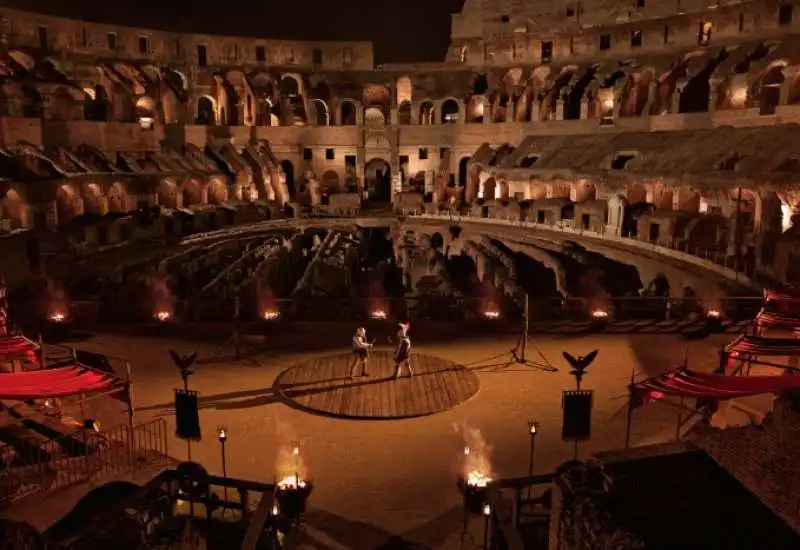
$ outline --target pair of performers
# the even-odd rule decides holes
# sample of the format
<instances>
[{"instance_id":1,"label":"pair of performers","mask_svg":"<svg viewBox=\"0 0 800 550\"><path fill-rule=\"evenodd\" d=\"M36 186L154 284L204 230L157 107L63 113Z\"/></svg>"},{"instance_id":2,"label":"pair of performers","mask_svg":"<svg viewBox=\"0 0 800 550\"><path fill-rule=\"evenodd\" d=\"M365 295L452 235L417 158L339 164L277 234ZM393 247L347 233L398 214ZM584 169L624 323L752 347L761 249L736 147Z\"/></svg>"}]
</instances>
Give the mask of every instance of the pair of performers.
<instances>
[{"instance_id":1,"label":"pair of performers","mask_svg":"<svg viewBox=\"0 0 800 550\"><path fill-rule=\"evenodd\" d=\"M407 323L400 323L398 330L398 343L394 357L396 365L394 379L400 378L404 366L408 372L408 378L412 377L414 373L411 364L411 343L408 333L410 325ZM368 342L366 336L366 329L362 327L357 329L352 341L353 349L353 359L350 370L350 378L354 377L357 366L361 366L361 376L368 376L367 367L369 354L369 350L374 346L374 342Z\"/></svg>"}]
</instances>

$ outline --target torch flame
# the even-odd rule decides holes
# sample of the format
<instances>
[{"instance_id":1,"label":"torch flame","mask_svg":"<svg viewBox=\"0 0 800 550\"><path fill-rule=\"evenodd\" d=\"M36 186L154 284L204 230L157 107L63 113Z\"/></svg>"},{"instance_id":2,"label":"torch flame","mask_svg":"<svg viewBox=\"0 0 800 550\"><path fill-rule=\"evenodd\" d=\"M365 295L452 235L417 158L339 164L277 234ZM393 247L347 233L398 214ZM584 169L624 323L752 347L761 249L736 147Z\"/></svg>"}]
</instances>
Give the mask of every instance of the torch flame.
<instances>
[{"instance_id":1,"label":"torch flame","mask_svg":"<svg viewBox=\"0 0 800 550\"><path fill-rule=\"evenodd\" d=\"M265 320L269 321L273 320L277 320L280 316L279 312L274 310L267 310L262 313L262 318Z\"/></svg>"},{"instance_id":2,"label":"torch flame","mask_svg":"<svg viewBox=\"0 0 800 550\"><path fill-rule=\"evenodd\" d=\"M372 318L378 320L384 320L387 318L387 314L385 310L381 309L377 309L372 312L371 315Z\"/></svg>"},{"instance_id":3,"label":"torch flame","mask_svg":"<svg viewBox=\"0 0 800 550\"><path fill-rule=\"evenodd\" d=\"M609 316L608 312L602 309L595 309L592 313L592 317L596 319L603 319L608 317Z\"/></svg>"},{"instance_id":4,"label":"torch flame","mask_svg":"<svg viewBox=\"0 0 800 550\"><path fill-rule=\"evenodd\" d=\"M66 317L64 313L58 312L54 312L49 315L49 320L56 323L60 323L64 321Z\"/></svg>"},{"instance_id":5,"label":"torch flame","mask_svg":"<svg viewBox=\"0 0 800 550\"><path fill-rule=\"evenodd\" d=\"M718 310L712 309L707 311L707 316L710 318L720 318L722 313Z\"/></svg>"},{"instance_id":6,"label":"torch flame","mask_svg":"<svg viewBox=\"0 0 800 550\"><path fill-rule=\"evenodd\" d=\"M500 315L499 311L493 310L489 310L484 312L484 316L488 319L497 319L501 316Z\"/></svg>"},{"instance_id":7,"label":"torch flame","mask_svg":"<svg viewBox=\"0 0 800 550\"><path fill-rule=\"evenodd\" d=\"M462 437L467 445L464 446L463 453L464 460L463 465L463 479L466 485L473 487L486 487L494 478L490 458L491 448L485 441L480 431L476 429L463 427L456 425L455 429L461 433Z\"/></svg>"},{"instance_id":8,"label":"torch flame","mask_svg":"<svg viewBox=\"0 0 800 550\"><path fill-rule=\"evenodd\" d=\"M154 318L157 320L163 322L167 321L171 317L171 313L168 311L164 310L160 310L156 312L155 311Z\"/></svg>"}]
</instances>

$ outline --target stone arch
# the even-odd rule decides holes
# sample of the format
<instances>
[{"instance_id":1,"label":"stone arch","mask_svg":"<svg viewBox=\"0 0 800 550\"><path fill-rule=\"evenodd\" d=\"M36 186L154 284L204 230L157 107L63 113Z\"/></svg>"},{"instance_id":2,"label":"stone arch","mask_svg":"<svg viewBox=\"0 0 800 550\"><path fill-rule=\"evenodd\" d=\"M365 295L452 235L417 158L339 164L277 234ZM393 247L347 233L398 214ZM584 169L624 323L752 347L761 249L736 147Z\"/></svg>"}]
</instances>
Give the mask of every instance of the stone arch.
<instances>
[{"instance_id":1,"label":"stone arch","mask_svg":"<svg viewBox=\"0 0 800 550\"><path fill-rule=\"evenodd\" d=\"M760 193L748 188L741 187L741 202L733 208L733 212L739 212L739 214L749 216L755 231L760 229L763 213L763 200ZM728 191L728 198L735 204L739 199L739 186Z\"/></svg>"},{"instance_id":2,"label":"stone arch","mask_svg":"<svg viewBox=\"0 0 800 550\"><path fill-rule=\"evenodd\" d=\"M582 181L579 182L573 187L574 191L574 198L572 202L579 203L596 200L597 196L597 190L595 184L591 182Z\"/></svg>"},{"instance_id":3,"label":"stone arch","mask_svg":"<svg viewBox=\"0 0 800 550\"><path fill-rule=\"evenodd\" d=\"M302 95L303 91L303 84L302 77L295 73L286 73L281 76L279 83L279 90L282 95L289 97Z\"/></svg>"},{"instance_id":4,"label":"stone arch","mask_svg":"<svg viewBox=\"0 0 800 550\"><path fill-rule=\"evenodd\" d=\"M366 123L367 113L370 109L376 109L380 111L383 116L384 121L389 120L392 101L390 92L385 86L373 85L367 85L362 92L362 103L365 109L364 117ZM373 111L372 118L377 119Z\"/></svg>"},{"instance_id":5,"label":"stone arch","mask_svg":"<svg viewBox=\"0 0 800 550\"><path fill-rule=\"evenodd\" d=\"M178 189L176 182L171 179L162 179L158 185L156 191L158 205L166 208L175 209L179 208L180 205Z\"/></svg>"},{"instance_id":6,"label":"stone arch","mask_svg":"<svg viewBox=\"0 0 800 550\"><path fill-rule=\"evenodd\" d=\"M710 80L719 65L723 63L728 56L727 50L723 49L718 55L710 59L702 69L693 75L680 94L679 101L679 113L695 113L708 111L711 92L711 85Z\"/></svg>"},{"instance_id":7,"label":"stone arch","mask_svg":"<svg viewBox=\"0 0 800 550\"><path fill-rule=\"evenodd\" d=\"M760 111L759 115L774 115L777 108L780 103L781 89L785 80L784 70L786 65L786 61L779 61L771 64L762 74L755 84L752 96L757 102Z\"/></svg>"},{"instance_id":8,"label":"stone arch","mask_svg":"<svg viewBox=\"0 0 800 550\"><path fill-rule=\"evenodd\" d=\"M408 125L412 124L412 106L410 101L402 101L398 106L398 124L403 125Z\"/></svg>"},{"instance_id":9,"label":"stone arch","mask_svg":"<svg viewBox=\"0 0 800 550\"><path fill-rule=\"evenodd\" d=\"M355 101L347 99L341 101L339 107L340 121L340 125L347 126L357 125L357 107Z\"/></svg>"},{"instance_id":10,"label":"stone arch","mask_svg":"<svg viewBox=\"0 0 800 550\"><path fill-rule=\"evenodd\" d=\"M106 212L105 198L103 192L98 184L94 183L87 183L82 186L81 198L83 199L83 212L93 214L104 215Z\"/></svg>"},{"instance_id":11,"label":"stone arch","mask_svg":"<svg viewBox=\"0 0 800 550\"><path fill-rule=\"evenodd\" d=\"M195 205L199 205L206 204L204 189L202 184L198 180L190 179L183 183L182 188L182 204L184 208Z\"/></svg>"},{"instance_id":12,"label":"stone arch","mask_svg":"<svg viewBox=\"0 0 800 550\"><path fill-rule=\"evenodd\" d=\"M465 156L460 159L458 167L458 183L459 187L465 188L467 184L468 177L469 171L469 162L472 158L468 156Z\"/></svg>"},{"instance_id":13,"label":"stone arch","mask_svg":"<svg viewBox=\"0 0 800 550\"><path fill-rule=\"evenodd\" d=\"M465 199L468 203L472 203L479 197L480 185L483 168L478 164L471 164L469 168L467 180L467 186L465 190Z\"/></svg>"},{"instance_id":14,"label":"stone arch","mask_svg":"<svg viewBox=\"0 0 800 550\"><path fill-rule=\"evenodd\" d=\"M237 91L233 84L228 80L227 76L217 76L218 92L218 102L222 107L219 112L219 120L221 124L229 126L237 126L241 124L239 107L241 100Z\"/></svg>"},{"instance_id":15,"label":"stone arch","mask_svg":"<svg viewBox=\"0 0 800 550\"><path fill-rule=\"evenodd\" d=\"M157 107L156 103L150 96L141 96L135 100L135 111L137 120L144 123L148 122L152 123L158 120Z\"/></svg>"},{"instance_id":16,"label":"stone arch","mask_svg":"<svg viewBox=\"0 0 800 550\"><path fill-rule=\"evenodd\" d=\"M650 90L655 81L655 71L651 68L643 68L629 74L629 82L625 96L620 107L620 116L628 117L641 116L644 112L650 99Z\"/></svg>"},{"instance_id":17,"label":"stone arch","mask_svg":"<svg viewBox=\"0 0 800 550\"><path fill-rule=\"evenodd\" d=\"M327 126L331 124L330 117L330 113L327 105L324 100L318 99L313 99L312 103L314 107L316 119L316 125L321 126Z\"/></svg>"},{"instance_id":18,"label":"stone arch","mask_svg":"<svg viewBox=\"0 0 800 550\"><path fill-rule=\"evenodd\" d=\"M295 173L294 166L292 162L288 160L283 160L279 163L281 169L283 172L286 179L286 183L288 190L289 196L293 197L296 191L295 178Z\"/></svg>"},{"instance_id":19,"label":"stone arch","mask_svg":"<svg viewBox=\"0 0 800 550\"><path fill-rule=\"evenodd\" d=\"M483 95L487 93L489 89L489 84L487 75L484 73L479 73L474 76L472 83L472 94L479 95Z\"/></svg>"},{"instance_id":20,"label":"stone arch","mask_svg":"<svg viewBox=\"0 0 800 550\"><path fill-rule=\"evenodd\" d=\"M392 199L391 186L391 166L387 159L380 157L374 157L365 164L364 173L364 190L366 199L375 202L387 202Z\"/></svg>"},{"instance_id":21,"label":"stone arch","mask_svg":"<svg viewBox=\"0 0 800 550\"><path fill-rule=\"evenodd\" d=\"M10 219L11 230L25 228L25 203L17 191L13 189L8 189L3 198L0 210L0 218Z\"/></svg>"},{"instance_id":22,"label":"stone arch","mask_svg":"<svg viewBox=\"0 0 800 550\"><path fill-rule=\"evenodd\" d=\"M484 119L487 101L486 97L482 95L474 95L469 99L466 111L465 123L482 123Z\"/></svg>"},{"instance_id":23,"label":"stone arch","mask_svg":"<svg viewBox=\"0 0 800 550\"><path fill-rule=\"evenodd\" d=\"M411 103L413 95L413 86L410 77L404 76L397 79L395 89L396 87L396 104L400 105L405 102Z\"/></svg>"},{"instance_id":24,"label":"stone arch","mask_svg":"<svg viewBox=\"0 0 800 550\"><path fill-rule=\"evenodd\" d=\"M440 124L455 123L459 122L460 112L460 103L456 100L452 98L448 98L443 102L441 107Z\"/></svg>"},{"instance_id":25,"label":"stone arch","mask_svg":"<svg viewBox=\"0 0 800 550\"><path fill-rule=\"evenodd\" d=\"M508 181L504 178L500 178L497 183L496 194L496 199L505 200L509 198L509 190L510 192Z\"/></svg>"},{"instance_id":26,"label":"stone arch","mask_svg":"<svg viewBox=\"0 0 800 550\"><path fill-rule=\"evenodd\" d=\"M701 194L699 191L686 187L681 187L673 194L673 209L676 211L691 213L700 213Z\"/></svg>"},{"instance_id":27,"label":"stone arch","mask_svg":"<svg viewBox=\"0 0 800 550\"><path fill-rule=\"evenodd\" d=\"M207 200L208 204L218 205L223 203L228 200L228 189L225 183L218 179L212 179L208 187Z\"/></svg>"},{"instance_id":28,"label":"stone arch","mask_svg":"<svg viewBox=\"0 0 800 550\"><path fill-rule=\"evenodd\" d=\"M57 221L58 225L62 225L68 222L81 213L80 203L80 199L74 187L69 184L62 184L58 189L56 196L56 207Z\"/></svg>"},{"instance_id":29,"label":"stone arch","mask_svg":"<svg viewBox=\"0 0 800 550\"><path fill-rule=\"evenodd\" d=\"M636 182L628 184L625 197L628 203L633 205L637 204L648 203L648 191L644 184Z\"/></svg>"},{"instance_id":30,"label":"stone arch","mask_svg":"<svg viewBox=\"0 0 800 550\"><path fill-rule=\"evenodd\" d=\"M36 66L36 62L34 58L26 53L18 50L10 50L7 55L17 64L24 69L29 72L34 70Z\"/></svg>"},{"instance_id":31,"label":"stone arch","mask_svg":"<svg viewBox=\"0 0 800 550\"><path fill-rule=\"evenodd\" d=\"M210 96L205 95L198 98L196 106L195 117L195 124L200 125L216 125L217 119L217 108L216 101Z\"/></svg>"},{"instance_id":32,"label":"stone arch","mask_svg":"<svg viewBox=\"0 0 800 550\"><path fill-rule=\"evenodd\" d=\"M108 207L108 212L118 212L123 213L128 211L127 204L127 193L123 183L116 182L110 186L107 193Z\"/></svg>"},{"instance_id":33,"label":"stone arch","mask_svg":"<svg viewBox=\"0 0 800 550\"><path fill-rule=\"evenodd\" d=\"M333 170L327 170L322 175L320 182L321 188L321 192L327 194L334 194L340 192L341 187L339 174Z\"/></svg>"},{"instance_id":34,"label":"stone arch","mask_svg":"<svg viewBox=\"0 0 800 550\"><path fill-rule=\"evenodd\" d=\"M99 121L103 122L108 121L109 115L111 108L111 100L107 89L103 85L97 84L93 87L84 89L84 119L91 121Z\"/></svg>"},{"instance_id":35,"label":"stone arch","mask_svg":"<svg viewBox=\"0 0 800 550\"><path fill-rule=\"evenodd\" d=\"M425 100L420 105L418 119L418 125L431 125L435 123L435 109L433 101Z\"/></svg>"},{"instance_id":36,"label":"stone arch","mask_svg":"<svg viewBox=\"0 0 800 550\"><path fill-rule=\"evenodd\" d=\"M58 120L74 120L78 118L76 106L76 102L71 93L63 88L59 88L54 93L52 99L53 103L51 111L51 118Z\"/></svg>"},{"instance_id":37,"label":"stone arch","mask_svg":"<svg viewBox=\"0 0 800 550\"><path fill-rule=\"evenodd\" d=\"M481 174L487 176L482 182L480 186L479 193L479 198L486 200L495 200L497 197L497 183L495 178L487 174Z\"/></svg>"}]
</instances>

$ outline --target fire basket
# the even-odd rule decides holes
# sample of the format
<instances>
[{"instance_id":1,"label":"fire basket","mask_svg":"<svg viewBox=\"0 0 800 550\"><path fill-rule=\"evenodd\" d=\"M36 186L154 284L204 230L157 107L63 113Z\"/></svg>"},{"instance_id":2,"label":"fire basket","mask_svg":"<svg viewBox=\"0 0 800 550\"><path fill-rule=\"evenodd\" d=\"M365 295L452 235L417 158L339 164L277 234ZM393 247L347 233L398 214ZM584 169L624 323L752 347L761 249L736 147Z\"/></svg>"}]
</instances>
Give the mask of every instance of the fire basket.
<instances>
[{"instance_id":1,"label":"fire basket","mask_svg":"<svg viewBox=\"0 0 800 550\"><path fill-rule=\"evenodd\" d=\"M472 472L464 478L460 478L458 482L458 486L463 496L465 509L469 512L475 514L481 514L483 509L484 504L488 502L488 485L492 480L490 477L479 472Z\"/></svg>"},{"instance_id":2,"label":"fire basket","mask_svg":"<svg viewBox=\"0 0 800 550\"><path fill-rule=\"evenodd\" d=\"M307 501L313 489L313 484L308 480L303 480L294 475L284 478L277 482L277 491L275 496L281 516L293 519L299 518L306 510Z\"/></svg>"}]
</instances>

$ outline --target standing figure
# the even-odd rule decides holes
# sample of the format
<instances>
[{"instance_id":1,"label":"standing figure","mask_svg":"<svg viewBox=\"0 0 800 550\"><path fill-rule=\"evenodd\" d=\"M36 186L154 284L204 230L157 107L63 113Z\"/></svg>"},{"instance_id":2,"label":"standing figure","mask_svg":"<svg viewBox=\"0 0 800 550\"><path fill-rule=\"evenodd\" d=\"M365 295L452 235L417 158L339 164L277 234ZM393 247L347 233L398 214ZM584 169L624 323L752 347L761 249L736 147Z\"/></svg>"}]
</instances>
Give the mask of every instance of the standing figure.
<instances>
[{"instance_id":1,"label":"standing figure","mask_svg":"<svg viewBox=\"0 0 800 550\"><path fill-rule=\"evenodd\" d=\"M366 335L366 329L360 326L357 330L352 340L353 352L353 360L351 365L349 375L352 379L355 375L356 366L361 366L361 376L368 376L367 369L368 358L369 350L374 344L367 342Z\"/></svg>"},{"instance_id":2,"label":"standing figure","mask_svg":"<svg viewBox=\"0 0 800 550\"><path fill-rule=\"evenodd\" d=\"M411 364L411 342L408 333L410 325L407 323L400 323L398 333L398 346L395 353L396 370L394 375L394 379L397 379L401 377L403 367L405 366L408 372L408 378L412 377L414 374Z\"/></svg>"}]
</instances>

